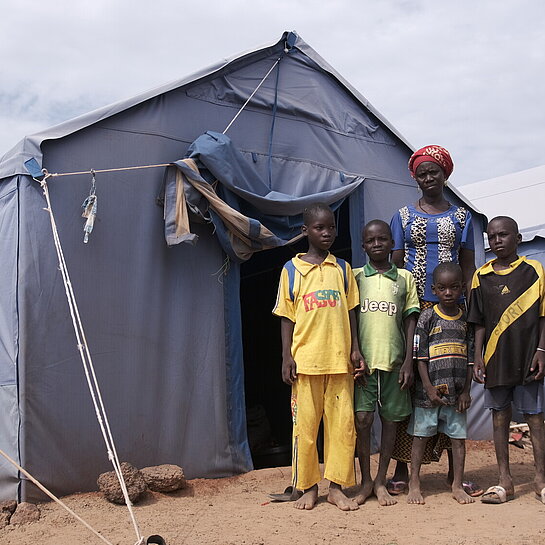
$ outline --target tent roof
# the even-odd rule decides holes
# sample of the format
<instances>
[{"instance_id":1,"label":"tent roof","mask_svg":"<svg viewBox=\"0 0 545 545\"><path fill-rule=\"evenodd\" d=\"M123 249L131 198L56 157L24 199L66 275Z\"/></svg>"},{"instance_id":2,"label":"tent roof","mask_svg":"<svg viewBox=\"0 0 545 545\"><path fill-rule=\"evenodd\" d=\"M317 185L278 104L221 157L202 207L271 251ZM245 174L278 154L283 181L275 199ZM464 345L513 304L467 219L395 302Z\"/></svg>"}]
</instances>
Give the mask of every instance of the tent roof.
<instances>
[{"instance_id":1,"label":"tent roof","mask_svg":"<svg viewBox=\"0 0 545 545\"><path fill-rule=\"evenodd\" d=\"M280 45L284 46L289 39L291 46L296 48L312 60L322 69L333 77L359 102L385 125L396 136L411 149L414 149L398 132L368 101L319 55L294 32L285 31L278 42L260 47L223 60L184 78L163 85L138 95L95 110L24 138L0 159L0 179L17 174L28 174L23 163L33 157L41 164L41 143L47 140L61 138L112 116L157 96L193 83L209 76L216 76L223 72L228 72L239 66L246 65L270 55Z\"/></svg>"},{"instance_id":2,"label":"tent roof","mask_svg":"<svg viewBox=\"0 0 545 545\"><path fill-rule=\"evenodd\" d=\"M517 222L524 241L532 240L536 236L545 237L545 218L543 214L543 204L545 200L545 165L542 166L458 187L459 192L489 219L499 215L506 215L514 218Z\"/></svg>"}]
</instances>

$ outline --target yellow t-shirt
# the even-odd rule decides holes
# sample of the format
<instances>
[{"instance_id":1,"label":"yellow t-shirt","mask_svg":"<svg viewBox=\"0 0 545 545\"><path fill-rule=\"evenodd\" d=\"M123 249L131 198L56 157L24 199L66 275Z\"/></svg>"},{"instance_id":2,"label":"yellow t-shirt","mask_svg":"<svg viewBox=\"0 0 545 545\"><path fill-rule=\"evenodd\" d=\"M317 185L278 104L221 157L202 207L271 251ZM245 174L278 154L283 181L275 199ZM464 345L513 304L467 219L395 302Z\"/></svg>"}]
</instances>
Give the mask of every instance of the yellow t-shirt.
<instances>
[{"instance_id":1,"label":"yellow t-shirt","mask_svg":"<svg viewBox=\"0 0 545 545\"><path fill-rule=\"evenodd\" d=\"M302 260L299 253L292 261L295 267L293 287L293 302L291 297L287 268L282 269L276 304L272 314L286 318L295 323L291 351L296 364L297 373L312 375L335 374L351 372L350 354L351 346L351 337L348 311L359 305L359 293L350 265L346 263L346 277L349 289L345 289L344 273L336 258L330 253L319 266Z\"/></svg>"}]
</instances>

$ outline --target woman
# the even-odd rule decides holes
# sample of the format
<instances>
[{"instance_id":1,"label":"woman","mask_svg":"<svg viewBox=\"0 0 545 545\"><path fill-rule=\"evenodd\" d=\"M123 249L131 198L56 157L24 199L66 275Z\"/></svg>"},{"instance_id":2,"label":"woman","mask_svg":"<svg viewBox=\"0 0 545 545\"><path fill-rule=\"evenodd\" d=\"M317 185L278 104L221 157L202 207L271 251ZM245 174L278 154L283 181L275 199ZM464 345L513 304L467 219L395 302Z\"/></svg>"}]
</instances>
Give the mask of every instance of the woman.
<instances>
[{"instance_id":1,"label":"woman","mask_svg":"<svg viewBox=\"0 0 545 545\"><path fill-rule=\"evenodd\" d=\"M472 277L475 270L473 228L471 214L467 209L450 204L444 196L444 189L453 170L453 162L447 149L433 145L419 149L410 158L408 167L411 175L419 185L422 195L415 204L403 207L393 217L391 223L392 232L395 244L392 259L396 266L408 269L414 276L422 310L433 306L438 300L432 291L432 277L434 268L441 262L451 261L458 263L462 269L467 295L470 289ZM393 457L398 461L394 476L388 483L388 491L393 494L398 494L406 490L408 479L407 465L411 456L412 437L406 433L407 421L399 424ZM437 440L428 441L424 462L438 461L444 448L450 447L450 440L444 434L437 434ZM482 494L482 489L473 483L464 482L465 492L473 496ZM449 449L449 479L452 480L452 466L451 453Z\"/></svg>"}]
</instances>

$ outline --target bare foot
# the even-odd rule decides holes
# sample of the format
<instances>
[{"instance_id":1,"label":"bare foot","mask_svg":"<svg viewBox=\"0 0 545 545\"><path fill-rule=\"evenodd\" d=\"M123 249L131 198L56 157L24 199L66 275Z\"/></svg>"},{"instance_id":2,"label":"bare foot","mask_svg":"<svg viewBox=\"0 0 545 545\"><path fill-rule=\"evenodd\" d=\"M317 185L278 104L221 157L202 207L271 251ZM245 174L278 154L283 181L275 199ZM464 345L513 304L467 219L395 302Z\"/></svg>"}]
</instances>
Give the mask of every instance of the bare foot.
<instances>
[{"instance_id":1,"label":"bare foot","mask_svg":"<svg viewBox=\"0 0 545 545\"><path fill-rule=\"evenodd\" d=\"M418 485L409 485L409 491L407 499L407 503L412 504L418 504L422 505L426 503L421 493L420 486Z\"/></svg>"},{"instance_id":2,"label":"bare foot","mask_svg":"<svg viewBox=\"0 0 545 545\"><path fill-rule=\"evenodd\" d=\"M545 480L542 479L538 476L535 477L534 483L535 491L538 496L541 496L545 488Z\"/></svg>"},{"instance_id":3,"label":"bare foot","mask_svg":"<svg viewBox=\"0 0 545 545\"><path fill-rule=\"evenodd\" d=\"M382 485L375 485L374 491L379 503L379 505L384 506L388 506L395 505L398 501L388 493L386 486Z\"/></svg>"},{"instance_id":4,"label":"bare foot","mask_svg":"<svg viewBox=\"0 0 545 545\"><path fill-rule=\"evenodd\" d=\"M368 481L359 487L358 492L353 499L358 505L364 504L367 498L371 496L373 492L373 481Z\"/></svg>"},{"instance_id":5,"label":"bare foot","mask_svg":"<svg viewBox=\"0 0 545 545\"><path fill-rule=\"evenodd\" d=\"M355 499L348 498L344 493L339 485L335 483L331 482L327 499L329 503L337 506L340 510L345 511L353 511L359 509L359 506Z\"/></svg>"},{"instance_id":6,"label":"bare foot","mask_svg":"<svg viewBox=\"0 0 545 545\"><path fill-rule=\"evenodd\" d=\"M465 504L474 503L475 499L467 494L464 490L463 487L454 487L453 485L452 489L452 493L453 497L457 502L461 504Z\"/></svg>"},{"instance_id":7,"label":"bare foot","mask_svg":"<svg viewBox=\"0 0 545 545\"><path fill-rule=\"evenodd\" d=\"M303 495L299 499L294 502L294 508L302 510L309 510L313 509L316 503L318 495L318 486L317 484L306 490Z\"/></svg>"}]
</instances>

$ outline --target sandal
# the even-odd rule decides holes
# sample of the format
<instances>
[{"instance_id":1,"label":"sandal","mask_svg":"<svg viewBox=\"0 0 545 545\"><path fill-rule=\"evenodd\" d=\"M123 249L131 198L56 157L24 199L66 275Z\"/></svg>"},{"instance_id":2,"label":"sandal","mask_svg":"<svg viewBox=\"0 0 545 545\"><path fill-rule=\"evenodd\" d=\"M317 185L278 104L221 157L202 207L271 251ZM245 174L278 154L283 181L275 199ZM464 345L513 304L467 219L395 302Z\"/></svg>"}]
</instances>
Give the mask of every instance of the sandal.
<instances>
[{"instance_id":1,"label":"sandal","mask_svg":"<svg viewBox=\"0 0 545 545\"><path fill-rule=\"evenodd\" d=\"M402 480L396 481L389 479L386 484L387 491L392 495L399 495L407 491L408 486L407 482Z\"/></svg>"},{"instance_id":2,"label":"sandal","mask_svg":"<svg viewBox=\"0 0 545 545\"><path fill-rule=\"evenodd\" d=\"M466 493L467 494L472 497L477 497L483 495L484 491L483 490L480 486L475 483L471 481L463 481L462 485L463 489Z\"/></svg>"},{"instance_id":3,"label":"sandal","mask_svg":"<svg viewBox=\"0 0 545 545\"><path fill-rule=\"evenodd\" d=\"M501 486L497 485L489 487L483 495L481 499L481 503L492 504L501 504L514 499L514 494L507 494L506 490Z\"/></svg>"},{"instance_id":4,"label":"sandal","mask_svg":"<svg viewBox=\"0 0 545 545\"><path fill-rule=\"evenodd\" d=\"M288 486L283 493L272 493L267 495L272 501L283 502L288 502L295 501L301 497L303 493L302 491L295 489L291 486Z\"/></svg>"}]
</instances>

